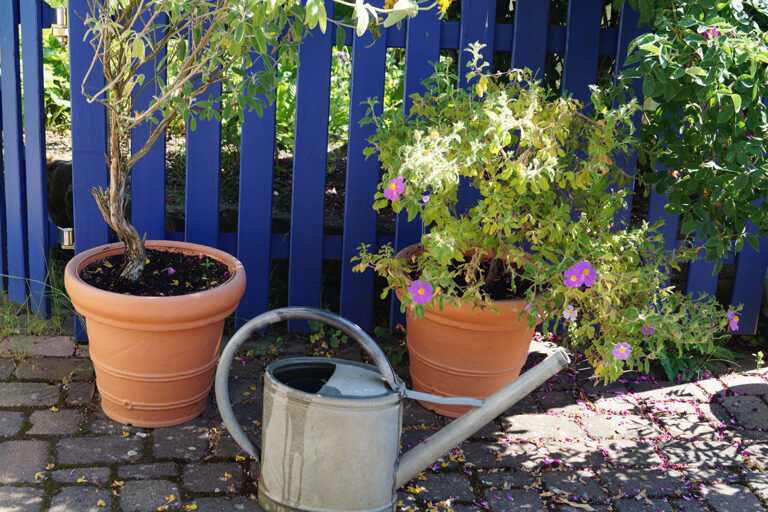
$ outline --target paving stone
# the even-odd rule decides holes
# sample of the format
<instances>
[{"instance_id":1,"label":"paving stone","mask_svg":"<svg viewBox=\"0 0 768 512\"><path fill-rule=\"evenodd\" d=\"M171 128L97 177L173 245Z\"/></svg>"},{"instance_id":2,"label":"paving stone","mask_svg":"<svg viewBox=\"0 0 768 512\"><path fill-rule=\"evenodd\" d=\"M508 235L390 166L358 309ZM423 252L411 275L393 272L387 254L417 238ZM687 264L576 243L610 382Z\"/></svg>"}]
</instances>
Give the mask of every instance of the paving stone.
<instances>
[{"instance_id":1,"label":"paving stone","mask_svg":"<svg viewBox=\"0 0 768 512\"><path fill-rule=\"evenodd\" d=\"M617 381L607 384L594 378L594 371L590 368L589 370L580 374L576 380L576 389L584 393L590 399L596 399L608 397L626 393L628 390L624 383ZM583 376L587 377L585 380Z\"/></svg>"},{"instance_id":2,"label":"paving stone","mask_svg":"<svg viewBox=\"0 0 768 512\"><path fill-rule=\"evenodd\" d=\"M193 505L197 505L197 510L201 512L231 512L235 511L256 512L263 512L257 501L243 497L208 497L189 500L186 504Z\"/></svg>"},{"instance_id":3,"label":"paving stone","mask_svg":"<svg viewBox=\"0 0 768 512\"><path fill-rule=\"evenodd\" d=\"M768 395L768 382L764 379L756 375L730 374L721 378L721 381L732 391L741 395Z\"/></svg>"},{"instance_id":4,"label":"paving stone","mask_svg":"<svg viewBox=\"0 0 768 512\"><path fill-rule=\"evenodd\" d=\"M189 491L202 493L225 492L236 493L242 484L242 468L239 464L233 463L213 463L209 464L194 464L186 465L183 469L183 481L184 485Z\"/></svg>"},{"instance_id":5,"label":"paving stone","mask_svg":"<svg viewBox=\"0 0 768 512\"><path fill-rule=\"evenodd\" d=\"M768 426L768 405L760 398L756 396L741 395L739 396L728 396L720 398L720 401L724 406L735 418L740 426L749 429L754 429Z\"/></svg>"},{"instance_id":6,"label":"paving stone","mask_svg":"<svg viewBox=\"0 0 768 512\"><path fill-rule=\"evenodd\" d=\"M703 391L710 395L714 395L724 390L725 386L719 381L716 379L712 378L698 381L697 384Z\"/></svg>"},{"instance_id":7,"label":"paving stone","mask_svg":"<svg viewBox=\"0 0 768 512\"><path fill-rule=\"evenodd\" d=\"M468 442L461 445L467 461L481 468L494 468L505 467L530 469L545 465L548 458L545 453L532 443L523 442L519 443L514 442L506 444L473 442Z\"/></svg>"},{"instance_id":8,"label":"paving stone","mask_svg":"<svg viewBox=\"0 0 768 512\"><path fill-rule=\"evenodd\" d=\"M75 343L71 340L69 336L42 336L14 335L9 337L9 341L4 343L0 344L0 356L10 356L18 354L30 356L68 357L73 355Z\"/></svg>"},{"instance_id":9,"label":"paving stone","mask_svg":"<svg viewBox=\"0 0 768 512\"><path fill-rule=\"evenodd\" d=\"M554 421L552 415L536 414L523 415L502 416L502 424L507 435L513 439L540 438L554 438L558 439L567 438L579 438L584 436L583 432L573 420L560 416Z\"/></svg>"},{"instance_id":10,"label":"paving stone","mask_svg":"<svg viewBox=\"0 0 768 512\"><path fill-rule=\"evenodd\" d=\"M549 454L551 459L559 459L561 465L567 467L597 467L607 465L607 461L594 441L545 441L544 445Z\"/></svg>"},{"instance_id":11,"label":"paving stone","mask_svg":"<svg viewBox=\"0 0 768 512\"><path fill-rule=\"evenodd\" d=\"M567 370L560 372L551 378L543 385L539 388L546 388L547 390L564 391L575 390L576 388L575 373Z\"/></svg>"},{"instance_id":12,"label":"paving stone","mask_svg":"<svg viewBox=\"0 0 768 512\"><path fill-rule=\"evenodd\" d=\"M33 407L50 406L56 403L59 398L59 391L58 387L48 384L40 383L14 382L0 382L0 407Z\"/></svg>"},{"instance_id":13,"label":"paving stone","mask_svg":"<svg viewBox=\"0 0 768 512\"><path fill-rule=\"evenodd\" d=\"M0 437L8 437L16 435L20 430L24 421L24 413L12 411L0 411Z\"/></svg>"},{"instance_id":14,"label":"paving stone","mask_svg":"<svg viewBox=\"0 0 768 512\"><path fill-rule=\"evenodd\" d=\"M37 488L4 486L0 485L0 512L40 512L44 494L44 490Z\"/></svg>"},{"instance_id":15,"label":"paving stone","mask_svg":"<svg viewBox=\"0 0 768 512\"><path fill-rule=\"evenodd\" d=\"M650 415L654 417L657 417L661 415L673 415L677 414L698 416L698 411L696 406L696 402L670 401L663 401L659 402L646 402L646 406Z\"/></svg>"},{"instance_id":16,"label":"paving stone","mask_svg":"<svg viewBox=\"0 0 768 512\"><path fill-rule=\"evenodd\" d=\"M0 359L0 380L8 379L13 372L15 366L12 360L6 359Z\"/></svg>"},{"instance_id":17,"label":"paving stone","mask_svg":"<svg viewBox=\"0 0 768 512\"><path fill-rule=\"evenodd\" d=\"M86 482L95 483L105 483L109 481L110 477L110 469L106 467L83 467L79 468L61 469L51 471L50 476L54 481L62 483L82 483ZM85 482L78 482L81 478Z\"/></svg>"},{"instance_id":18,"label":"paving stone","mask_svg":"<svg viewBox=\"0 0 768 512\"><path fill-rule=\"evenodd\" d=\"M44 470L48 451L48 443L44 441L28 440L13 440L0 443L0 484L23 482L35 482L35 474Z\"/></svg>"},{"instance_id":19,"label":"paving stone","mask_svg":"<svg viewBox=\"0 0 768 512\"><path fill-rule=\"evenodd\" d=\"M677 507L680 512L707 512L709 511L697 501L692 500L690 501L682 500L678 500L676 503Z\"/></svg>"},{"instance_id":20,"label":"paving stone","mask_svg":"<svg viewBox=\"0 0 768 512\"><path fill-rule=\"evenodd\" d=\"M582 417L582 423L584 428L591 437L597 439L618 437L623 438L644 439L661 437L662 433L654 423L647 417L636 415L614 415L599 414Z\"/></svg>"},{"instance_id":21,"label":"paving stone","mask_svg":"<svg viewBox=\"0 0 768 512\"><path fill-rule=\"evenodd\" d=\"M626 499L614 501L615 508L619 512L673 512L673 508L670 503L659 499L636 500Z\"/></svg>"},{"instance_id":22,"label":"paving stone","mask_svg":"<svg viewBox=\"0 0 768 512\"><path fill-rule=\"evenodd\" d=\"M746 456L750 462L754 464L757 467L764 470L768 469L768 444L764 443L754 443L750 444L744 444L740 446L742 455Z\"/></svg>"},{"instance_id":23,"label":"paving stone","mask_svg":"<svg viewBox=\"0 0 768 512\"><path fill-rule=\"evenodd\" d=\"M198 421L192 421L180 426L167 428L159 428L154 430L153 451L156 458L179 458L191 461L195 461L200 460L207 455L208 445L208 428Z\"/></svg>"},{"instance_id":24,"label":"paving stone","mask_svg":"<svg viewBox=\"0 0 768 512\"><path fill-rule=\"evenodd\" d=\"M64 487L52 497L50 505L49 512L99 512L110 509L112 498L111 493L109 489L101 489L90 486L71 486ZM99 505L100 500L104 505Z\"/></svg>"},{"instance_id":25,"label":"paving stone","mask_svg":"<svg viewBox=\"0 0 768 512\"><path fill-rule=\"evenodd\" d=\"M637 394L657 390L665 386L659 384L653 377L646 375L641 375L635 374L635 375L627 379L627 385L633 393Z\"/></svg>"},{"instance_id":26,"label":"paving stone","mask_svg":"<svg viewBox=\"0 0 768 512\"><path fill-rule=\"evenodd\" d=\"M136 427L129 425L124 425L108 418L98 418L89 422L88 428L91 433L96 434L125 437L124 432L135 435L137 433L147 434L148 430L144 428ZM145 436L137 436L140 437L147 437Z\"/></svg>"},{"instance_id":27,"label":"paving stone","mask_svg":"<svg viewBox=\"0 0 768 512\"><path fill-rule=\"evenodd\" d=\"M517 402L510 408L502 414L502 416L519 415L524 414L537 413L541 412L538 405L531 395L527 395Z\"/></svg>"},{"instance_id":28,"label":"paving stone","mask_svg":"<svg viewBox=\"0 0 768 512\"><path fill-rule=\"evenodd\" d=\"M175 463L171 462L158 462L154 463L125 465L118 467L118 478L123 479L150 479L162 477L176 477L178 474L178 469Z\"/></svg>"},{"instance_id":29,"label":"paving stone","mask_svg":"<svg viewBox=\"0 0 768 512\"><path fill-rule=\"evenodd\" d=\"M600 440L599 445L604 451L609 460L614 464L620 466L636 466L641 467L661 465L662 461L651 444L647 443L629 440Z\"/></svg>"},{"instance_id":30,"label":"paving stone","mask_svg":"<svg viewBox=\"0 0 768 512\"><path fill-rule=\"evenodd\" d=\"M724 468L712 468L694 467L694 468L683 470L689 481L695 483L703 482L710 483L732 483L737 482L742 478L739 474Z\"/></svg>"},{"instance_id":31,"label":"paving stone","mask_svg":"<svg viewBox=\"0 0 768 512\"><path fill-rule=\"evenodd\" d=\"M715 425L720 425L732 427L736 424L736 420L732 418L730 414L723 405L716 401L712 401L708 403L703 403L698 405L702 415Z\"/></svg>"},{"instance_id":32,"label":"paving stone","mask_svg":"<svg viewBox=\"0 0 768 512\"><path fill-rule=\"evenodd\" d=\"M489 490L485 491L485 497L493 512L545 511L544 505L536 491L519 489L511 489L503 491L495 491Z\"/></svg>"},{"instance_id":33,"label":"paving stone","mask_svg":"<svg viewBox=\"0 0 768 512\"><path fill-rule=\"evenodd\" d=\"M531 395L538 401L545 412L560 412L577 413L591 410L578 395L576 392L562 391L549 391L534 393Z\"/></svg>"},{"instance_id":34,"label":"paving stone","mask_svg":"<svg viewBox=\"0 0 768 512\"><path fill-rule=\"evenodd\" d=\"M471 501L475 499L475 495L472 489L468 475L464 473L437 473L439 474L427 475L427 481L420 481L419 484L424 490L417 495L420 499L428 501L441 501L450 498L462 501Z\"/></svg>"},{"instance_id":35,"label":"paving stone","mask_svg":"<svg viewBox=\"0 0 768 512\"><path fill-rule=\"evenodd\" d=\"M738 453L736 448L727 443L718 441L690 441L679 440L669 442L659 443L658 448L661 453L666 456L670 463L674 465L679 464L686 464L690 466L703 466L708 467L731 466L743 465L743 461Z\"/></svg>"},{"instance_id":36,"label":"paving stone","mask_svg":"<svg viewBox=\"0 0 768 512\"><path fill-rule=\"evenodd\" d=\"M31 413L30 420L33 427L26 433L36 435L67 435L76 433L80 422L84 419L84 415L79 411L75 409L61 409L56 412L49 410L38 410Z\"/></svg>"},{"instance_id":37,"label":"paving stone","mask_svg":"<svg viewBox=\"0 0 768 512\"><path fill-rule=\"evenodd\" d=\"M614 397L601 398L594 402L594 407L599 413L608 414L624 413L631 414L642 414L642 409L636 399L626 395L618 395Z\"/></svg>"},{"instance_id":38,"label":"paving stone","mask_svg":"<svg viewBox=\"0 0 768 512\"><path fill-rule=\"evenodd\" d=\"M626 496L634 497L645 491L645 495L652 497L667 496L674 495L684 484L682 473L674 470L626 469L605 469L598 471L598 477L605 483L607 488L613 493L620 491Z\"/></svg>"},{"instance_id":39,"label":"paving stone","mask_svg":"<svg viewBox=\"0 0 768 512\"><path fill-rule=\"evenodd\" d=\"M561 494L558 490L563 491L569 500L580 502L596 502L600 503L607 502L609 497L603 490L601 485L595 478L585 471L557 471L545 473L542 478L547 488L557 495Z\"/></svg>"},{"instance_id":40,"label":"paving stone","mask_svg":"<svg viewBox=\"0 0 768 512\"><path fill-rule=\"evenodd\" d=\"M713 427L710 423L705 420L699 418L699 416L688 415L686 416L658 416L657 420L667 431L673 438L694 438L713 439L717 437L719 431Z\"/></svg>"},{"instance_id":41,"label":"paving stone","mask_svg":"<svg viewBox=\"0 0 768 512\"><path fill-rule=\"evenodd\" d=\"M228 431L219 428L218 433L214 439L214 452L216 456L224 458L233 458L241 456L250 457L243 449L232 437ZM254 445L258 446L260 442L260 436L258 436L253 432L248 432L247 434ZM434 432L432 431L424 431L427 432Z\"/></svg>"},{"instance_id":42,"label":"paving stone","mask_svg":"<svg viewBox=\"0 0 768 512\"><path fill-rule=\"evenodd\" d=\"M753 492L763 499L768 499L768 473L764 472L751 471L743 474L742 476L749 484Z\"/></svg>"},{"instance_id":43,"label":"paving stone","mask_svg":"<svg viewBox=\"0 0 768 512\"><path fill-rule=\"evenodd\" d=\"M425 408L415 401L411 400L406 400L403 409L403 418L402 423L404 426L415 425L438 425L440 417L435 413Z\"/></svg>"},{"instance_id":44,"label":"paving stone","mask_svg":"<svg viewBox=\"0 0 768 512\"><path fill-rule=\"evenodd\" d=\"M123 512L143 512L154 511L160 506L168 506L168 510L178 510L180 507L178 486L170 481L160 480L138 480L134 481L126 481L120 491L119 503L120 507ZM173 494L175 499L169 502L165 499ZM206 509L197 508L202 512Z\"/></svg>"},{"instance_id":45,"label":"paving stone","mask_svg":"<svg viewBox=\"0 0 768 512\"><path fill-rule=\"evenodd\" d=\"M89 360L77 359L37 358L26 358L17 368L15 374L16 378L21 379L35 379L59 382L66 378L70 380L76 380L80 381L94 378L93 367Z\"/></svg>"},{"instance_id":46,"label":"paving stone","mask_svg":"<svg viewBox=\"0 0 768 512\"><path fill-rule=\"evenodd\" d=\"M746 487L739 485L715 484L708 488L709 492L706 497L707 502L712 508L718 512L753 512L764 511L765 507L755 495Z\"/></svg>"},{"instance_id":47,"label":"paving stone","mask_svg":"<svg viewBox=\"0 0 768 512\"><path fill-rule=\"evenodd\" d=\"M93 397L95 390L94 384L90 382L74 382L66 385L66 395L65 402L70 405L79 406L88 404Z\"/></svg>"},{"instance_id":48,"label":"paving stone","mask_svg":"<svg viewBox=\"0 0 768 512\"><path fill-rule=\"evenodd\" d=\"M74 357L88 359L90 359L90 353L88 345L76 345L73 347L74 353Z\"/></svg>"},{"instance_id":49,"label":"paving stone","mask_svg":"<svg viewBox=\"0 0 768 512\"><path fill-rule=\"evenodd\" d=\"M85 464L105 462L124 462L137 459L142 456L144 440L131 437L126 438L112 437L97 437L91 436L63 439L59 440L56 444L57 462L61 464Z\"/></svg>"},{"instance_id":50,"label":"paving stone","mask_svg":"<svg viewBox=\"0 0 768 512\"><path fill-rule=\"evenodd\" d=\"M707 402L710 396L701 388L694 383L687 383L685 384L664 386L635 393L636 398L649 402L681 401L686 402Z\"/></svg>"},{"instance_id":51,"label":"paving stone","mask_svg":"<svg viewBox=\"0 0 768 512\"><path fill-rule=\"evenodd\" d=\"M479 481L483 486L498 489L520 488L528 486L534 483L534 479L530 473L523 471L496 471L498 472L480 473L476 474Z\"/></svg>"}]
</instances>

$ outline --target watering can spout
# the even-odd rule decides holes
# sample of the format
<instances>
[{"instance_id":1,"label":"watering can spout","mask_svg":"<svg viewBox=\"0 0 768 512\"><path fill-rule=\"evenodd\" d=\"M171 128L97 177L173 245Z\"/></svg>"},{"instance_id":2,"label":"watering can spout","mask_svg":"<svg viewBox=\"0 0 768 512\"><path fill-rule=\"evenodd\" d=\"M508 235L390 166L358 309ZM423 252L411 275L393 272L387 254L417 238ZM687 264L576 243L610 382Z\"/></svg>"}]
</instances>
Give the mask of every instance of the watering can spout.
<instances>
[{"instance_id":1,"label":"watering can spout","mask_svg":"<svg viewBox=\"0 0 768 512\"><path fill-rule=\"evenodd\" d=\"M488 423L564 368L570 364L570 359L564 349L558 349L557 351L485 400L482 406L472 409L408 452L401 458L396 469L395 488L399 488L404 485L434 461L465 440Z\"/></svg>"}]
</instances>

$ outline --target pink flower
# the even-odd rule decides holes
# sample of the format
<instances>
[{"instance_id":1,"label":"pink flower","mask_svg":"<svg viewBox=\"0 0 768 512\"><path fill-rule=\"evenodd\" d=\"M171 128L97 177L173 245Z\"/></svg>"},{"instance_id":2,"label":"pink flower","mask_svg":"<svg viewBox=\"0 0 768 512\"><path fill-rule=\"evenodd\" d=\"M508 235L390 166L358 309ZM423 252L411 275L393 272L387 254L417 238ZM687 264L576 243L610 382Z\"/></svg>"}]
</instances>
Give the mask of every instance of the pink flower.
<instances>
[{"instance_id":1,"label":"pink flower","mask_svg":"<svg viewBox=\"0 0 768 512\"><path fill-rule=\"evenodd\" d=\"M655 332L655 328L649 323L645 323L641 329L641 333L647 336L651 335Z\"/></svg>"},{"instance_id":2,"label":"pink flower","mask_svg":"<svg viewBox=\"0 0 768 512\"><path fill-rule=\"evenodd\" d=\"M426 203L430 200L430 196L429 194L422 196L422 200L425 204Z\"/></svg>"},{"instance_id":3,"label":"pink flower","mask_svg":"<svg viewBox=\"0 0 768 512\"><path fill-rule=\"evenodd\" d=\"M563 272L564 277L563 284L567 287L572 288L576 288L580 287L583 282L583 278L576 272L572 268Z\"/></svg>"},{"instance_id":4,"label":"pink flower","mask_svg":"<svg viewBox=\"0 0 768 512\"><path fill-rule=\"evenodd\" d=\"M432 299L434 292L433 286L426 281L416 280L411 285L408 290L414 303L421 305L427 304Z\"/></svg>"},{"instance_id":5,"label":"pink flower","mask_svg":"<svg viewBox=\"0 0 768 512\"><path fill-rule=\"evenodd\" d=\"M618 343L613 347L612 353L614 357L620 360L627 360L632 352L630 345L626 343Z\"/></svg>"},{"instance_id":6,"label":"pink flower","mask_svg":"<svg viewBox=\"0 0 768 512\"><path fill-rule=\"evenodd\" d=\"M582 278L583 284L587 287L591 287L594 283L596 276L596 272L592 267L590 262L583 260L574 265L572 268L573 271L578 273Z\"/></svg>"},{"instance_id":7,"label":"pink flower","mask_svg":"<svg viewBox=\"0 0 768 512\"><path fill-rule=\"evenodd\" d=\"M729 322L729 326L731 331L735 331L738 330L738 323L740 319L740 317L734 312L730 310L728 310L727 317L728 315Z\"/></svg>"},{"instance_id":8,"label":"pink flower","mask_svg":"<svg viewBox=\"0 0 768 512\"><path fill-rule=\"evenodd\" d=\"M403 192L405 187L404 183L404 179L402 177L398 177L391 180L390 181L384 191L384 196L391 201L395 201L399 200L399 195Z\"/></svg>"},{"instance_id":9,"label":"pink flower","mask_svg":"<svg viewBox=\"0 0 768 512\"><path fill-rule=\"evenodd\" d=\"M713 27L709 27L700 35L703 35L707 40L714 39L715 39L721 36L722 34L716 27L712 26Z\"/></svg>"},{"instance_id":10,"label":"pink flower","mask_svg":"<svg viewBox=\"0 0 768 512\"><path fill-rule=\"evenodd\" d=\"M171 267L170 267L167 269L168 275L174 275L172 274L176 273L175 269L174 269Z\"/></svg>"}]
</instances>

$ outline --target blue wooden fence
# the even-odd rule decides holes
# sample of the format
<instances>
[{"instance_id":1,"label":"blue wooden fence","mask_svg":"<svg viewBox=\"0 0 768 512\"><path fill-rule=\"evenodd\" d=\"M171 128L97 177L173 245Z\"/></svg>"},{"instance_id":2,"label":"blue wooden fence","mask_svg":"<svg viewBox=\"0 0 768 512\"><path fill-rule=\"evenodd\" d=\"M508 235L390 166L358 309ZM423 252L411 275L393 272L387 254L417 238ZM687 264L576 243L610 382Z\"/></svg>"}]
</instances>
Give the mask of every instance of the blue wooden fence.
<instances>
[{"instance_id":1,"label":"blue wooden fence","mask_svg":"<svg viewBox=\"0 0 768 512\"><path fill-rule=\"evenodd\" d=\"M548 53L563 54L562 88L582 100L589 99L589 85L596 82L599 57L614 56L617 70L622 68L629 42L639 33L637 12L623 8L616 28L601 28L602 0L569 0L566 26L550 25L548 0L516 0L514 23L496 23L496 0L463 0L461 22L442 22L433 13L423 13L400 28L383 29L380 39L346 33L346 44L351 47L352 60L346 193L343 236L323 233L329 88L335 27L324 35L316 31L301 47L297 91L293 189L290 236L271 232L273 161L275 130L275 107L266 108L262 117L248 111L242 126L238 233L219 233L218 212L221 125L215 121L197 122L197 130L189 133L187 161L185 232L165 232L164 144L160 143L133 171L133 223L151 238L183 239L219 247L237 255L248 271L248 287L237 313L244 320L267 310L272 260L288 259L288 302L292 305L321 306L323 260L341 261L340 313L366 328L371 326L374 292L373 273L353 274L350 260L361 243L378 244L393 242L397 250L419 240L420 225L399 215L394 237L378 236L372 198L379 178L377 161L361 156L372 127L358 125L366 110L360 103L368 97L383 97L386 48L405 48L404 98L422 90L421 81L429 75L442 49L458 50L477 40L484 42L486 59L501 51L510 54L513 66L543 71ZM2 63L0 128L5 130L3 204L0 214L0 268L3 274L44 281L44 253L38 247L46 248L42 103L39 56L43 9L35 2L0 0L0 42ZM91 186L107 184L105 107L87 103L79 89L93 55L80 18L87 10L87 0L69 0L72 111L73 185L76 253L112 239L91 196ZM744 305L740 333L753 333L757 322L768 252L756 253L748 244L741 253L724 261L736 265L730 303ZM687 279L688 292L714 292L719 278L711 274L711 263L692 262ZM665 198L652 193L647 219L666 218L665 237L669 245L676 243L677 219L664 213ZM22 143L17 31L20 16L24 53L26 149ZM21 303L27 295L25 280L1 280L0 286ZM85 88L93 92L103 86L103 75L93 71ZM37 309L46 312L41 288L34 285L30 288ZM635 174L636 156L621 160L626 173ZM138 127L132 137L139 141L146 137L146 128ZM399 321L399 306L393 301L391 322ZM472 191L462 191L468 201Z\"/></svg>"}]
</instances>

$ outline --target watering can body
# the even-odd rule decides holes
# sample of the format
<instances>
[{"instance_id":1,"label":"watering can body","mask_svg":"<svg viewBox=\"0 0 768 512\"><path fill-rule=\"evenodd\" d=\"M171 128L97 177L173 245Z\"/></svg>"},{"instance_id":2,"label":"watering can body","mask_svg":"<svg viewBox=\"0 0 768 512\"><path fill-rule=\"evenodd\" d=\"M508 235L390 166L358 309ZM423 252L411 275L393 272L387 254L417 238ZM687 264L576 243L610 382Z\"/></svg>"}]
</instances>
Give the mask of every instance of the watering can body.
<instances>
[{"instance_id":1,"label":"watering can body","mask_svg":"<svg viewBox=\"0 0 768 512\"><path fill-rule=\"evenodd\" d=\"M232 337L222 353L216 375L216 400L223 420L233 439L253 457L261 459L261 474L259 484L259 504L269 512L305 511L324 512L338 511L353 512L395 510L396 490L435 460L466 439L569 363L566 353L561 349L484 401L469 398L441 397L410 391L394 373L381 349L361 328L337 315L313 308L290 307L267 312L251 320ZM292 358L270 364L265 371L261 455L235 419L229 400L228 385L229 368L237 350L250 334L271 324L290 319L317 320L339 329L360 344L374 365L327 358ZM477 406L401 457L398 453L404 401L406 397L440 403Z\"/></svg>"}]
</instances>

